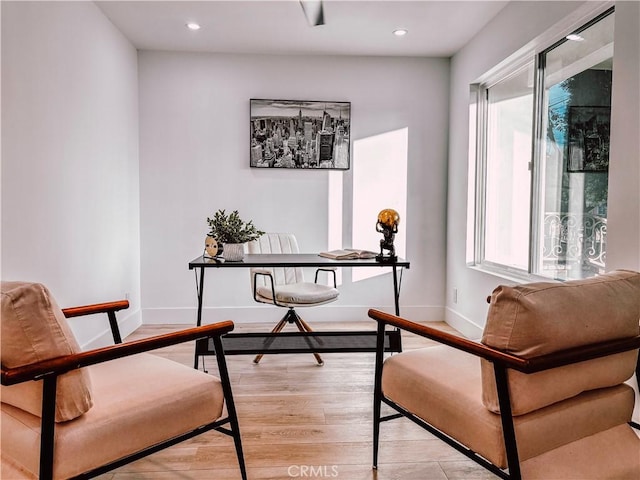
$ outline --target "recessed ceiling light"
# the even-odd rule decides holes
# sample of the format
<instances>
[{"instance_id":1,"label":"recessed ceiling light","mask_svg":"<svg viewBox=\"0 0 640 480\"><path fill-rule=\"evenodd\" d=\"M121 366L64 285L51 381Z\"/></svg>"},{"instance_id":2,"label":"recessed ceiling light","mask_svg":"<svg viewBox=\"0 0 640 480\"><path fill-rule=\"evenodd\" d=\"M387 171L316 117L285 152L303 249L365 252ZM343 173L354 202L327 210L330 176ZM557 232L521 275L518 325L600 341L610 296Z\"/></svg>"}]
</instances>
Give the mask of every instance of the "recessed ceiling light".
<instances>
[{"instance_id":1,"label":"recessed ceiling light","mask_svg":"<svg viewBox=\"0 0 640 480\"><path fill-rule=\"evenodd\" d=\"M573 41L577 41L579 42L584 41L584 38L581 36L577 34L570 34L566 36L566 39Z\"/></svg>"},{"instance_id":2,"label":"recessed ceiling light","mask_svg":"<svg viewBox=\"0 0 640 480\"><path fill-rule=\"evenodd\" d=\"M201 27L198 23L192 22L190 22L186 24L186 26L187 28L193 31L196 31L200 29Z\"/></svg>"},{"instance_id":3,"label":"recessed ceiling light","mask_svg":"<svg viewBox=\"0 0 640 480\"><path fill-rule=\"evenodd\" d=\"M408 30L404 29L397 29L393 31L393 34L400 37L406 35L408 32Z\"/></svg>"}]
</instances>

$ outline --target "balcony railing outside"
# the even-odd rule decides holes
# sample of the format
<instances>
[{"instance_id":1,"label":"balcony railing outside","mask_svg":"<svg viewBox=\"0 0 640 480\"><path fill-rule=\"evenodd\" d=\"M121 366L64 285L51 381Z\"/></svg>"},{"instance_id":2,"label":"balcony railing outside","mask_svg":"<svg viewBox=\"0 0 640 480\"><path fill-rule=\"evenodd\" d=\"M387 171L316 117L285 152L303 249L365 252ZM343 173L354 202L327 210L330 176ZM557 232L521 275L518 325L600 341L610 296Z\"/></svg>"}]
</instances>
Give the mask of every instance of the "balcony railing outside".
<instances>
[{"instance_id":1,"label":"balcony railing outside","mask_svg":"<svg viewBox=\"0 0 640 480\"><path fill-rule=\"evenodd\" d=\"M606 256L606 245L607 219L601 216L590 214L578 214L555 212L545 213L544 228L543 265L543 274L555 278L585 278L604 273Z\"/></svg>"}]
</instances>

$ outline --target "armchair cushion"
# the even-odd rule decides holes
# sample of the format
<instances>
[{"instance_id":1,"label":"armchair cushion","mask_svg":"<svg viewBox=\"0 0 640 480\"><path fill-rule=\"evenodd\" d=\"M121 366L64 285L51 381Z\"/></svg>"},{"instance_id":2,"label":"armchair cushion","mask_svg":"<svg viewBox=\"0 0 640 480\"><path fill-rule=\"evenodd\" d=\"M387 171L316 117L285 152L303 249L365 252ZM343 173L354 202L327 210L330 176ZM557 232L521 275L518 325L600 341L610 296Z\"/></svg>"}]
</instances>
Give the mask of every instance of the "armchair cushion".
<instances>
[{"instance_id":1,"label":"armchair cushion","mask_svg":"<svg viewBox=\"0 0 640 480\"><path fill-rule=\"evenodd\" d=\"M54 478L69 478L117 459L125 455L215 420L221 416L224 401L221 383L218 378L153 354L138 354L84 368L90 372L93 383L93 394L95 405L86 413L77 419L56 425L56 441ZM2 449L3 460L7 458L34 474L38 472L40 429L40 418L10 406L3 405L1 423L3 438L6 432L12 432L12 442L3 442Z\"/></svg>"},{"instance_id":2,"label":"armchair cushion","mask_svg":"<svg viewBox=\"0 0 640 480\"><path fill-rule=\"evenodd\" d=\"M598 434L589 436L525 461L521 465L521 471L523 478L530 480L549 480L551 471L554 479L602 480L606 479L617 480L637 480L640 469L639 440L635 432L626 425L619 425Z\"/></svg>"},{"instance_id":3,"label":"armchair cushion","mask_svg":"<svg viewBox=\"0 0 640 480\"><path fill-rule=\"evenodd\" d=\"M334 300L338 297L339 293L337 289L325 285L307 282L279 285L275 287L276 297L277 303L290 304L317 304ZM270 286L264 286L262 287L257 287L257 294L261 297L265 298L272 302L273 298L273 292Z\"/></svg>"},{"instance_id":4,"label":"armchair cushion","mask_svg":"<svg viewBox=\"0 0 640 480\"><path fill-rule=\"evenodd\" d=\"M385 361L382 377L382 390L385 396L460 442L502 468L506 467L506 456L500 416L486 409L481 400L482 382L479 357L445 346L438 346L404 352L390 357ZM625 384L587 392L563 402L514 418L514 422L520 459L525 460L561 446L626 423L630 420L634 405L634 393L632 388Z\"/></svg>"},{"instance_id":5,"label":"armchair cushion","mask_svg":"<svg viewBox=\"0 0 640 480\"><path fill-rule=\"evenodd\" d=\"M63 313L46 287L42 284L22 282L2 282L1 287L1 360L4 367L13 368L61 356L80 352L79 346L68 325ZM87 412L92 406L90 378L85 370L75 370L60 376L58 382L56 410L56 422L63 422L73 419ZM36 381L1 387L2 402L12 405L39 417L42 409L42 381Z\"/></svg>"},{"instance_id":6,"label":"armchair cushion","mask_svg":"<svg viewBox=\"0 0 640 480\"><path fill-rule=\"evenodd\" d=\"M564 282L540 282L512 287L500 286L494 290L482 340L484 344L506 352L525 357L531 357L598 342L636 336L640 329L640 273L620 270L589 279ZM513 415L520 415L579 394L584 391L611 386L631 378L636 364L637 350L529 375L509 370L509 377ZM482 360L483 404L496 414L499 410L493 367L489 362Z\"/></svg>"}]
</instances>

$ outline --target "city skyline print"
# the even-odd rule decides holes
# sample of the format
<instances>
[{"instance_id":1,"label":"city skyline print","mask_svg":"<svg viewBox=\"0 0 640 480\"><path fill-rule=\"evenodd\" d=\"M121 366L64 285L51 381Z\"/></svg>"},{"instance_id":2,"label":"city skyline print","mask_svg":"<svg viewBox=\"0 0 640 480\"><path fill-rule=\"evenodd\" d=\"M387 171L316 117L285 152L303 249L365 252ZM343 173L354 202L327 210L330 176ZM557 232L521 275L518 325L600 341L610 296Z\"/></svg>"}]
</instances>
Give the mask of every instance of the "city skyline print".
<instances>
[{"instance_id":1,"label":"city skyline print","mask_svg":"<svg viewBox=\"0 0 640 480\"><path fill-rule=\"evenodd\" d=\"M346 170L350 168L350 126L351 106L350 102L294 100L250 99L250 167L257 168L329 169Z\"/></svg>"}]
</instances>

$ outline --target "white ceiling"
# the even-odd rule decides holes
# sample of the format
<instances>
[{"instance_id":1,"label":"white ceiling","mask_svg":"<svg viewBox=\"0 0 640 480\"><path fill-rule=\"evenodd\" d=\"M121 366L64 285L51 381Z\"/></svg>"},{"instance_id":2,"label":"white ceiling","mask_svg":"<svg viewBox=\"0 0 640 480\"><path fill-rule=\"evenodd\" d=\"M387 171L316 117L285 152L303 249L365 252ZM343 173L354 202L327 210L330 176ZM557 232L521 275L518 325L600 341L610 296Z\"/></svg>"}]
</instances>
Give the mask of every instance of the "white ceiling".
<instances>
[{"instance_id":1,"label":"white ceiling","mask_svg":"<svg viewBox=\"0 0 640 480\"><path fill-rule=\"evenodd\" d=\"M106 15L139 50L151 50L276 54L364 55L449 57L460 49L506 5L509 1L353 0L324 0L324 13L325 25L312 27L307 22L298 0L210 0L206 1L101 1L95 2ZM391 32L397 28L405 28L410 31L405 37L396 37ZM187 30L185 23L194 21L203 27L195 32Z\"/></svg>"}]
</instances>

